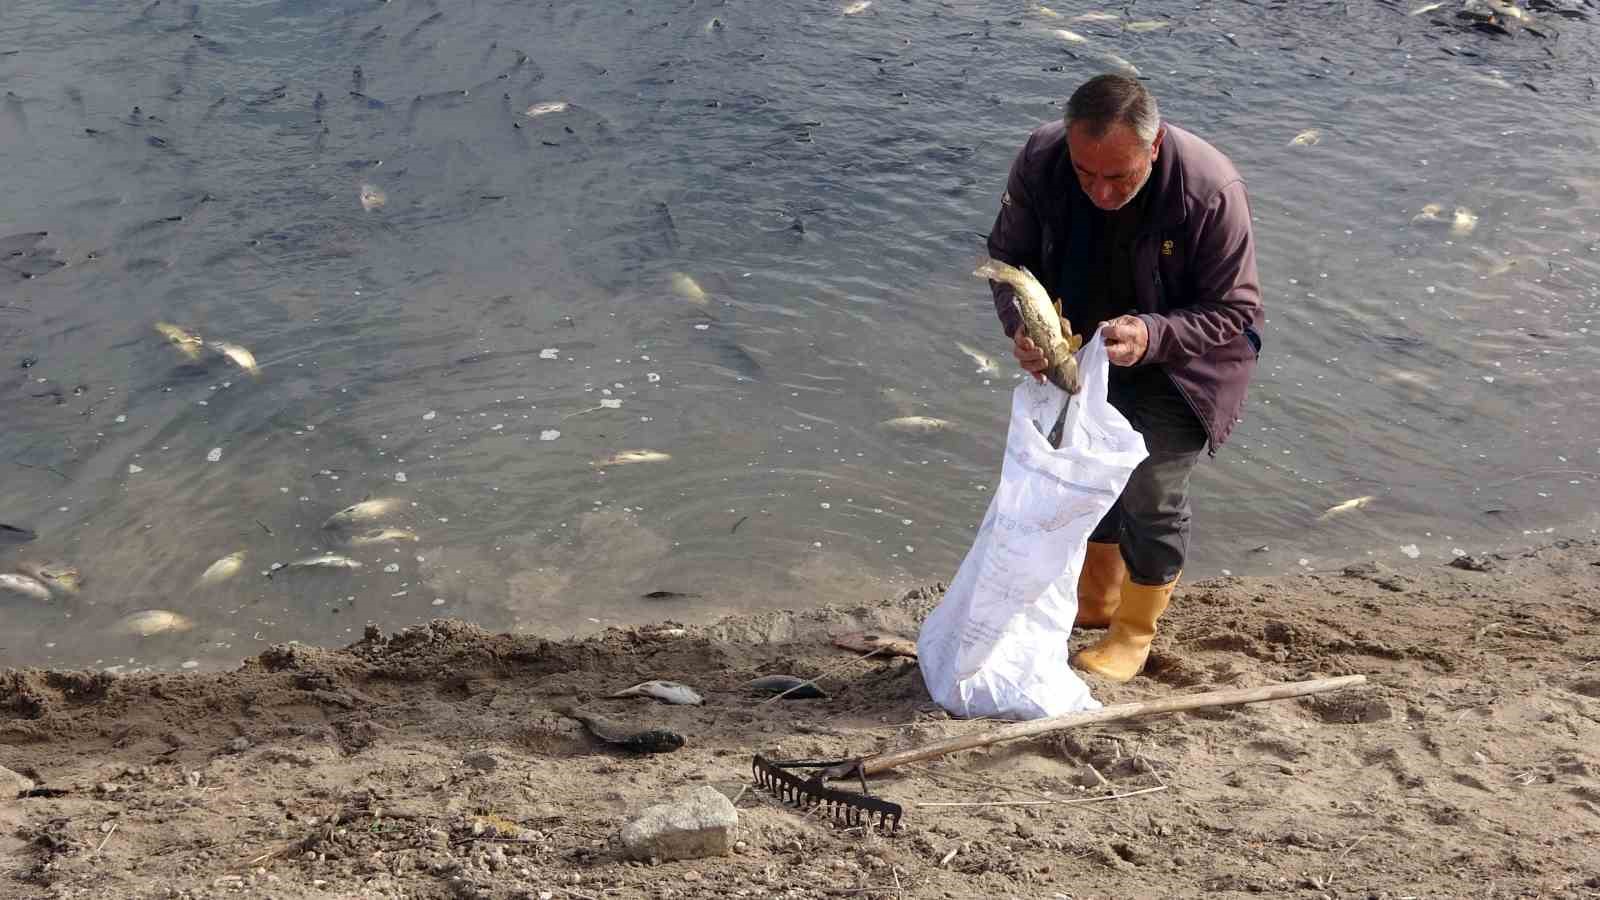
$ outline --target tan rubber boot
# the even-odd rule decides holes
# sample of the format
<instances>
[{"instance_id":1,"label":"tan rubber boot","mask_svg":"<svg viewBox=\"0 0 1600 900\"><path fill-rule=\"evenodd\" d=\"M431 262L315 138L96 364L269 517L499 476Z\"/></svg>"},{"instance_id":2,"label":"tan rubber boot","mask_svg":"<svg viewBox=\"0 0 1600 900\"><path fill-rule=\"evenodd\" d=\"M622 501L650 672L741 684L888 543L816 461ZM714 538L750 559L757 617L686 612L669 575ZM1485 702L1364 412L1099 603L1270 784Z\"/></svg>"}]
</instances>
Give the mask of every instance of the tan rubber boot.
<instances>
[{"instance_id":1,"label":"tan rubber boot","mask_svg":"<svg viewBox=\"0 0 1600 900\"><path fill-rule=\"evenodd\" d=\"M1126 568L1118 543L1091 542L1087 544L1086 554L1078 585L1078 609L1074 626L1082 628L1103 628L1108 626L1121 598L1122 584L1126 576Z\"/></svg>"},{"instance_id":2,"label":"tan rubber boot","mask_svg":"<svg viewBox=\"0 0 1600 900\"><path fill-rule=\"evenodd\" d=\"M1120 683L1129 681L1141 671L1145 664L1156 629L1156 623L1167 608L1178 579L1162 585L1141 585L1125 578L1121 588L1121 601L1113 614L1107 635L1076 655L1076 665L1086 671Z\"/></svg>"}]
</instances>

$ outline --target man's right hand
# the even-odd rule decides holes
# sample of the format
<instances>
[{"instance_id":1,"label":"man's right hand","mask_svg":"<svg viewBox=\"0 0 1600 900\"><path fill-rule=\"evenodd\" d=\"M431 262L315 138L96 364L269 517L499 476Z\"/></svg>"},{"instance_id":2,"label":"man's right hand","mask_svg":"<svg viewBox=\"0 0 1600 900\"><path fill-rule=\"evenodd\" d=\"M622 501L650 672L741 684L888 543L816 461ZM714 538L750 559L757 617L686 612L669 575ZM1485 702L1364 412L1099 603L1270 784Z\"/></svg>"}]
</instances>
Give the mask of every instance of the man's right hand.
<instances>
[{"instance_id":1,"label":"man's right hand","mask_svg":"<svg viewBox=\"0 0 1600 900\"><path fill-rule=\"evenodd\" d=\"M1026 334L1025 329L1019 326L1014 333L1014 355L1022 369L1035 377L1036 381L1043 382L1044 378L1043 372L1047 368L1048 362L1042 349L1038 348Z\"/></svg>"}]
</instances>

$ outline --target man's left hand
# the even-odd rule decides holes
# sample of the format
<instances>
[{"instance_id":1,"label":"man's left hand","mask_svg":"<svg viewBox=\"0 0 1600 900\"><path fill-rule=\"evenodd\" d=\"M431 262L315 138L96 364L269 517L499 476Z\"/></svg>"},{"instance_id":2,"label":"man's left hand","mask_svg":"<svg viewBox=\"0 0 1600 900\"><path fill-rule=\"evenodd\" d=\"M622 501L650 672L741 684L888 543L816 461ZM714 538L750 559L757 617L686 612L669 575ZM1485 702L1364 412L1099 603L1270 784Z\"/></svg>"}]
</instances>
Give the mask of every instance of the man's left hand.
<instances>
[{"instance_id":1,"label":"man's left hand","mask_svg":"<svg viewBox=\"0 0 1600 900\"><path fill-rule=\"evenodd\" d=\"M1108 321L1102 325L1109 362L1119 366L1132 366L1142 360L1147 350L1149 334L1145 322L1137 316L1125 315Z\"/></svg>"}]
</instances>

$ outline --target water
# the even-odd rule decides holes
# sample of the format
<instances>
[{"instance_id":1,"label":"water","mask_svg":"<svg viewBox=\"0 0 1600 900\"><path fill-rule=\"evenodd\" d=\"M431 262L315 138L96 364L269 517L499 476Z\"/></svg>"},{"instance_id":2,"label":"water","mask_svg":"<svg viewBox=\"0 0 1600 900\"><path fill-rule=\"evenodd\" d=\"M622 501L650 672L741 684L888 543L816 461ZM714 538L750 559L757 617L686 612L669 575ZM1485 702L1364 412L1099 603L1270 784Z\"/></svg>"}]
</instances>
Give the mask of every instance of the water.
<instances>
[{"instance_id":1,"label":"water","mask_svg":"<svg viewBox=\"0 0 1600 900\"><path fill-rule=\"evenodd\" d=\"M1188 575L1266 573L1420 552L1425 560L1526 541L1525 532L1593 528L1600 441L1594 376L1600 299L1600 155L1596 151L1593 24L1548 16L1561 37L1504 39L1458 31L1385 3L1139 3L1135 16L1172 24L1146 33L1052 17L1035 5L877 1L857 16L827 2L613 4L281 2L190 5L0 0L0 236L38 230L66 267L0 282L0 519L40 533L4 561L66 561L85 577L79 596L45 605L6 596L1 664L222 667L280 640L344 641L370 621L390 629L441 614L554 635L649 619L705 620L734 610L873 600L901 586L951 577L997 480L1013 373L982 282L970 276L1013 153L1110 51L1138 65L1169 117L1223 147L1249 179L1268 314L1265 353L1243 426L1195 478L1196 529ZM398 498L400 510L376 524L412 528L421 540L349 550L322 521L365 497ZM163 320L251 348L262 367L255 378L213 353L190 362L153 330ZM191 617L193 630L143 639L115 632L121 616L163 608ZM363 569L263 574L271 563L346 549ZM1412 219L1428 202L1480 216L1470 236ZM214 588L194 588L206 566L235 550L247 553L241 575ZM900 415L936 415L954 427L925 436L880 426ZM602 468L595 463L629 448L662 451L672 460ZM997 358L1002 375L979 374L958 340ZM1318 522L1329 505L1373 494L1368 508ZM677 271L704 287L704 306L672 290ZM569 108L530 119L524 109L557 100ZM382 191L384 206L363 209L363 185ZM1051 32L1066 26L1090 39L1071 46ZM1315 146L1290 145L1308 127L1322 132Z\"/></svg>"}]
</instances>

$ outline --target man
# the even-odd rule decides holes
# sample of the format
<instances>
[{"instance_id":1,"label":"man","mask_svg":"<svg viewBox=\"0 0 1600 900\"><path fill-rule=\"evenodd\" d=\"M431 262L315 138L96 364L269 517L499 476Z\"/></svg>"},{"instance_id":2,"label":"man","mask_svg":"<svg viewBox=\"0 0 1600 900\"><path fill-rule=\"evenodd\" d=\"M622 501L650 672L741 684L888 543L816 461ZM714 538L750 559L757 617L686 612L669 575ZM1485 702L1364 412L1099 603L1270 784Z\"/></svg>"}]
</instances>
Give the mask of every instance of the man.
<instances>
[{"instance_id":1,"label":"man","mask_svg":"<svg viewBox=\"0 0 1600 900\"><path fill-rule=\"evenodd\" d=\"M1077 655L1078 667L1122 683L1140 673L1185 561L1190 528L1189 478L1202 450L1215 453L1236 424L1259 353L1262 310L1246 188L1228 158L1199 137L1160 120L1155 100L1138 80L1105 74L1085 83L1070 98L1064 119L1034 129L1012 166L987 248L993 258L1028 268L1059 303L1074 333L1091 335L1100 327L1112 365L1108 399L1143 436L1150 456L1134 471L1121 496L1092 533L1079 583L1078 626L1108 628L1107 635ZM1009 286L991 282L995 307L1022 369L1040 378L1045 355L1026 336Z\"/></svg>"}]
</instances>

